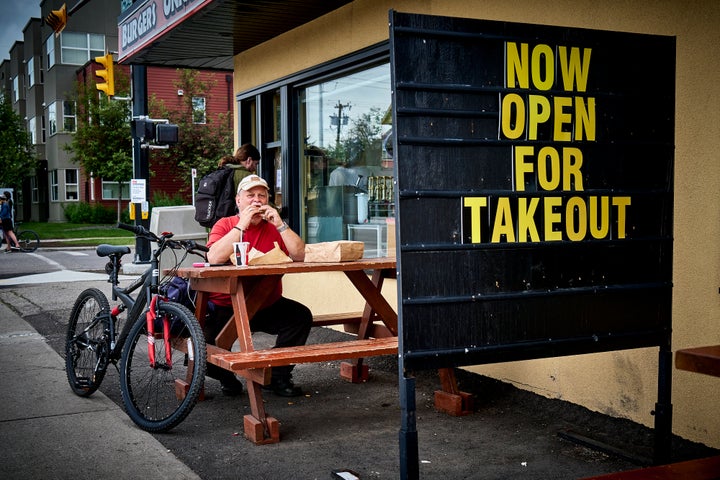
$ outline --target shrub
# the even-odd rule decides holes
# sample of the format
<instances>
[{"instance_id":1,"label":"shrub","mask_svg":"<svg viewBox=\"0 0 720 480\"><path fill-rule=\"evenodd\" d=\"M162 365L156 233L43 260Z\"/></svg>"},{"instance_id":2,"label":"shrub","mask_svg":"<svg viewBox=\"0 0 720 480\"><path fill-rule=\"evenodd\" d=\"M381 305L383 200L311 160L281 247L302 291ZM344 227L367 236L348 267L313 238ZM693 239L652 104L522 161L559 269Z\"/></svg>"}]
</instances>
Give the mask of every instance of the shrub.
<instances>
[{"instance_id":1,"label":"shrub","mask_svg":"<svg viewBox=\"0 0 720 480\"><path fill-rule=\"evenodd\" d=\"M64 214L69 223L107 224L115 222L117 217L115 210L99 204L93 205L83 202L66 205L64 208Z\"/></svg>"},{"instance_id":2,"label":"shrub","mask_svg":"<svg viewBox=\"0 0 720 480\"><path fill-rule=\"evenodd\" d=\"M174 206L187 205L188 203L181 194L176 193L171 196L164 192L158 192L153 195L152 207L163 207Z\"/></svg>"}]
</instances>

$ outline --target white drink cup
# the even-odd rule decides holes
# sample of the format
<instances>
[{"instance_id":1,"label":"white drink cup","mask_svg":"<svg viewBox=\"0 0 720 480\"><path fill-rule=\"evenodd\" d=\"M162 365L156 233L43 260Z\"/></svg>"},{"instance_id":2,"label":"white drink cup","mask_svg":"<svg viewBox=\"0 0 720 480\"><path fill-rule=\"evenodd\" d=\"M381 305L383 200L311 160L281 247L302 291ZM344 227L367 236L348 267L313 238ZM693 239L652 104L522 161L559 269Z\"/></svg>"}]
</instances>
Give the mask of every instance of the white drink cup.
<instances>
[{"instance_id":1,"label":"white drink cup","mask_svg":"<svg viewBox=\"0 0 720 480\"><path fill-rule=\"evenodd\" d=\"M249 242L233 242L233 250L235 255L236 261L236 266L240 267L247 266L247 257L249 246Z\"/></svg>"}]
</instances>

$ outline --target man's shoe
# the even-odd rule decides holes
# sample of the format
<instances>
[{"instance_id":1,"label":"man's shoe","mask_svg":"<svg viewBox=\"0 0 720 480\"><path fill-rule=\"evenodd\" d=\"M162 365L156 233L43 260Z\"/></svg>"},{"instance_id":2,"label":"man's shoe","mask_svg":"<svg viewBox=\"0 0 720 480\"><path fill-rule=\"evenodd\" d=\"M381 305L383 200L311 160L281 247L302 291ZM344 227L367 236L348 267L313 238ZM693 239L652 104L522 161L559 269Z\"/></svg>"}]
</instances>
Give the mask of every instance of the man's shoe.
<instances>
[{"instance_id":1,"label":"man's shoe","mask_svg":"<svg viewBox=\"0 0 720 480\"><path fill-rule=\"evenodd\" d=\"M223 395L230 396L237 396L243 394L243 386L241 382L232 374L232 377L228 377L221 380L221 390Z\"/></svg>"},{"instance_id":2,"label":"man's shoe","mask_svg":"<svg viewBox=\"0 0 720 480\"><path fill-rule=\"evenodd\" d=\"M16 246L12 246L11 249L11 250L18 251L20 250L20 248Z\"/></svg>"},{"instance_id":3,"label":"man's shoe","mask_svg":"<svg viewBox=\"0 0 720 480\"><path fill-rule=\"evenodd\" d=\"M304 392L302 391L301 387L295 386L291 379L273 379L269 385L263 386L263 389L270 391L276 395L284 397L294 397L303 396Z\"/></svg>"}]
</instances>

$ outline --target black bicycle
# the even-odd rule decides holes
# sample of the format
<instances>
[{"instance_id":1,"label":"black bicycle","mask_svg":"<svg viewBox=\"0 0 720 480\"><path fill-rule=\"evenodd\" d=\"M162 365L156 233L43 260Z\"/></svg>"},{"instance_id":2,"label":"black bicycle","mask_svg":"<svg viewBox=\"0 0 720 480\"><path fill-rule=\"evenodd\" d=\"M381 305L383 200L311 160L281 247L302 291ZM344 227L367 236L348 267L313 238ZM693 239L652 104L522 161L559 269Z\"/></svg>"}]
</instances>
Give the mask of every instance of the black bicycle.
<instances>
[{"instance_id":1,"label":"black bicycle","mask_svg":"<svg viewBox=\"0 0 720 480\"><path fill-rule=\"evenodd\" d=\"M40 244L40 240L39 236L35 231L22 229L21 230L20 226L23 222L15 222L15 232L16 236L19 246L20 250L24 252L34 252L38 248Z\"/></svg>"},{"instance_id":2,"label":"black bicycle","mask_svg":"<svg viewBox=\"0 0 720 480\"><path fill-rule=\"evenodd\" d=\"M202 329L193 313L184 305L168 300L167 295L175 277L172 272L160 279L159 260L164 251L175 254L175 269L181 264L188 254L196 254L205 259L207 248L192 241L172 241L173 233L164 233L159 237L142 226L118 224L119 228L134 232L137 237L156 243L149 266L143 274L123 289L119 285L122 257L131 252L128 246L99 245L96 249L98 255L109 259L105 268L112 291L112 300L121 302L111 308L105 294L97 288L90 288L83 291L75 301L69 321L66 339L66 373L71 388L76 395L88 397L98 389L110 364L119 367L122 398L126 412L135 423L146 431L161 432L169 430L184 420L193 408L203 388L206 369L206 344ZM175 250L183 250L183 256L178 260ZM138 290L135 299L130 295Z\"/></svg>"}]
</instances>

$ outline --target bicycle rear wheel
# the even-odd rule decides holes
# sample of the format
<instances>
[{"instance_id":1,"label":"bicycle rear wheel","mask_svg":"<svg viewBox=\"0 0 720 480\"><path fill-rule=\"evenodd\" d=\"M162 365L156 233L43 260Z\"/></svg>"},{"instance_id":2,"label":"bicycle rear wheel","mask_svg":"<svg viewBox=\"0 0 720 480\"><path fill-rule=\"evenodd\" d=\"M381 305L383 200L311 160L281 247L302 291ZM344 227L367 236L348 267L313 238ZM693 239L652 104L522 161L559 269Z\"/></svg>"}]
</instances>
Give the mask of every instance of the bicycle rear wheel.
<instances>
[{"instance_id":1,"label":"bicycle rear wheel","mask_svg":"<svg viewBox=\"0 0 720 480\"><path fill-rule=\"evenodd\" d=\"M38 248L40 243L39 236L36 232L29 230L23 230L18 233L16 237L21 251L26 252L34 252Z\"/></svg>"},{"instance_id":2,"label":"bicycle rear wheel","mask_svg":"<svg viewBox=\"0 0 720 480\"><path fill-rule=\"evenodd\" d=\"M95 288L89 288L80 294L74 304L68 324L65 349L66 369L67 378L73 392L79 396L86 397L95 392L99 387L104 377L108 365L110 348L108 335L110 318L108 301L104 293Z\"/></svg>"},{"instance_id":3,"label":"bicycle rear wheel","mask_svg":"<svg viewBox=\"0 0 720 480\"><path fill-rule=\"evenodd\" d=\"M201 327L192 313L184 306L171 302L160 302L157 325L165 321L172 327L168 343L163 337L162 326L157 327L160 332L149 338L147 322L144 315L137 320L130 331L121 355L120 381L123 404L130 418L142 429L151 432L165 432L176 426L186 418L196 403L204 384L206 368L206 343ZM166 343L171 347L166 355ZM150 361L151 355L155 360L155 365Z\"/></svg>"}]
</instances>

